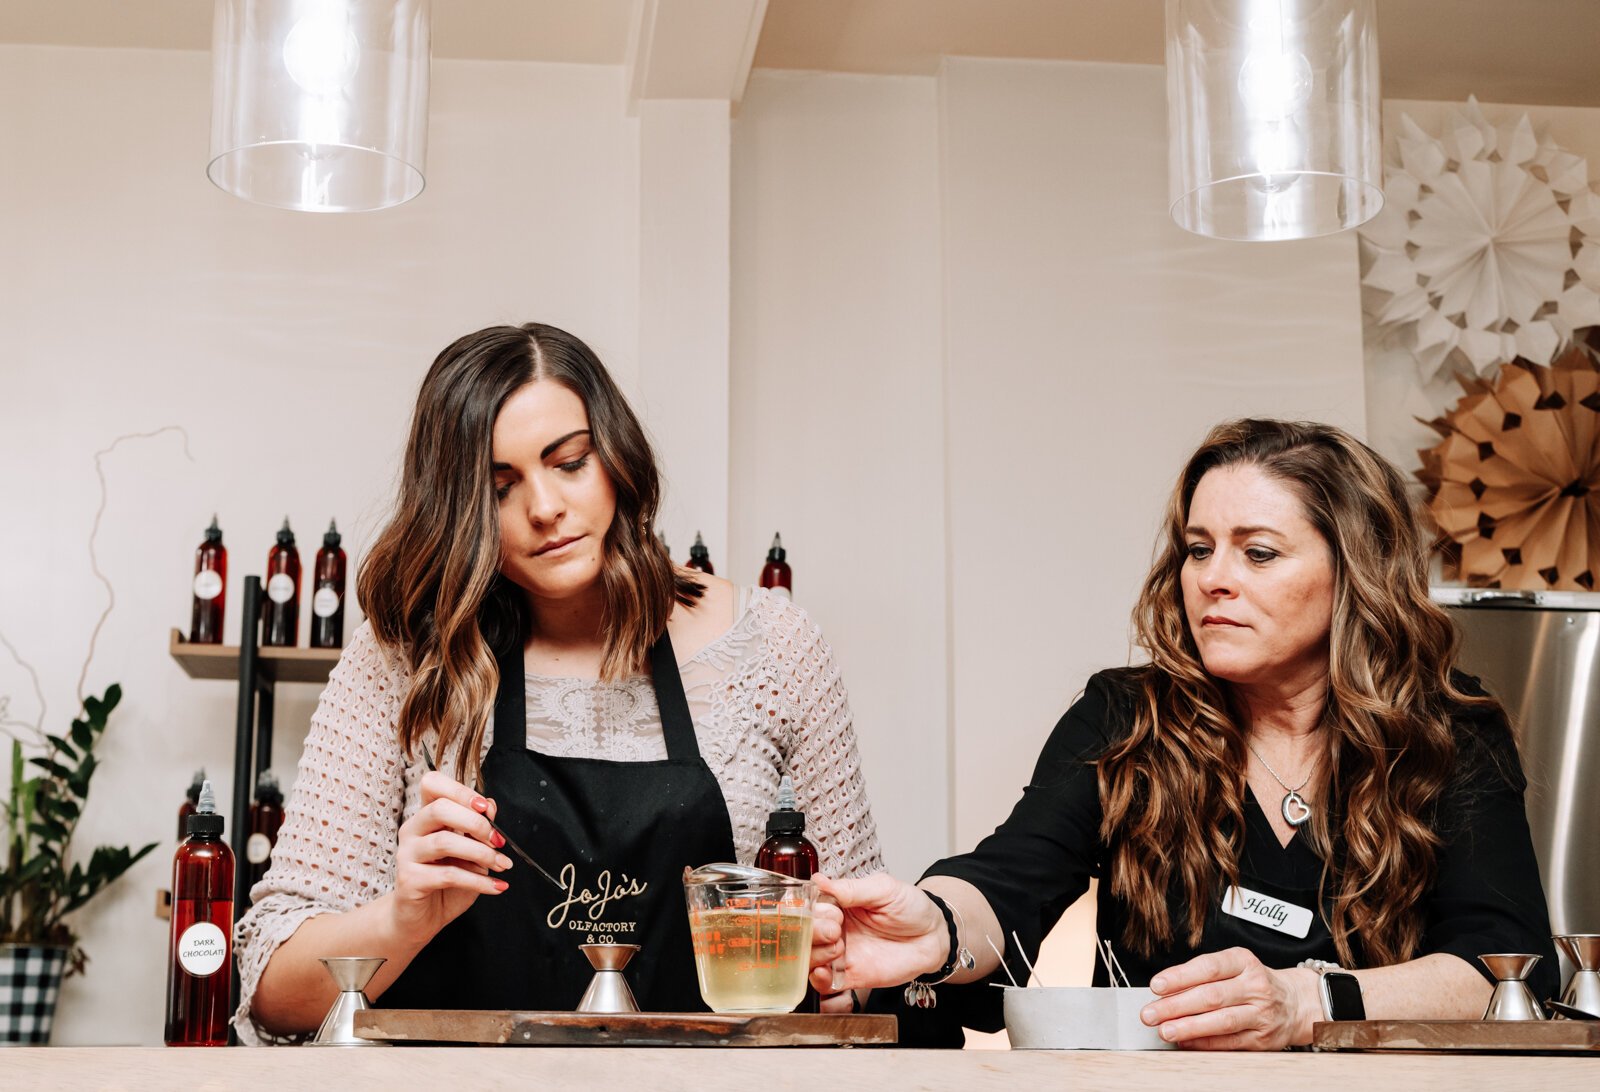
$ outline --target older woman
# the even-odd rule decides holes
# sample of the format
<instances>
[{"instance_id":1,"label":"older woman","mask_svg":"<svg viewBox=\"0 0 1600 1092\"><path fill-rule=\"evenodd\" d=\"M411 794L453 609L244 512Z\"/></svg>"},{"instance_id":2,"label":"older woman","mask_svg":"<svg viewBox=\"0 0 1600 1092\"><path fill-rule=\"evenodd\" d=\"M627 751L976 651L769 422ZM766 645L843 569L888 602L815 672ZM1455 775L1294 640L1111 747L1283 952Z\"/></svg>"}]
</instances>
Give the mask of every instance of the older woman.
<instances>
[{"instance_id":1,"label":"older woman","mask_svg":"<svg viewBox=\"0 0 1600 1092\"><path fill-rule=\"evenodd\" d=\"M1369 1018L1478 1018L1492 988L1476 956L1494 951L1544 954L1532 988L1542 999L1557 988L1545 903L1523 810L1524 779L1502 707L1454 667L1456 640L1450 621L1427 597L1425 548L1398 472L1343 431L1322 425L1244 419L1215 428L1185 467L1170 501L1164 537L1133 618L1149 665L1099 673L1051 733L1029 784L1007 821L970 853L934 864L916 888L887 875L823 882L842 910L825 909L816 929L813 980L823 989L987 980L1013 931L1031 951L1093 876L1099 878L1098 925L1131 980L1158 995L1141 1014L1165 1039L1190 1047L1270 1049L1309 1042L1313 1022L1329 1017L1322 975L1336 972L1346 1017L1362 1003ZM925 1040L938 1012L992 1026L997 990L908 989L908 1001L948 996L943 1008L908 1012L906 1036Z\"/></svg>"}]
</instances>

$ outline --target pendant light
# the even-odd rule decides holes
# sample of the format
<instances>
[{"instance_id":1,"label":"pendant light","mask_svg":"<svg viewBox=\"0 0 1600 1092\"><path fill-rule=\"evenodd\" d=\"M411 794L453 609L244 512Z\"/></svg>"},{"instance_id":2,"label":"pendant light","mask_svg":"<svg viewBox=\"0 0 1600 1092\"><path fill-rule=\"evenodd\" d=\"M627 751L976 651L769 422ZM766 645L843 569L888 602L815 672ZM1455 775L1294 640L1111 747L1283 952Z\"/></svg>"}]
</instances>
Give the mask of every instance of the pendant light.
<instances>
[{"instance_id":1,"label":"pendant light","mask_svg":"<svg viewBox=\"0 0 1600 1092\"><path fill-rule=\"evenodd\" d=\"M1181 228L1215 238L1252 241L1307 238L1357 227L1382 207L1379 75L1374 0L1166 0L1166 52L1169 137L1169 193L1171 213Z\"/></svg>"},{"instance_id":2,"label":"pendant light","mask_svg":"<svg viewBox=\"0 0 1600 1092\"><path fill-rule=\"evenodd\" d=\"M321 212L369 211L399 205L420 193L424 186L430 51L430 0L215 0L213 36L213 105L208 176L219 188L247 200L286 209Z\"/></svg>"}]
</instances>

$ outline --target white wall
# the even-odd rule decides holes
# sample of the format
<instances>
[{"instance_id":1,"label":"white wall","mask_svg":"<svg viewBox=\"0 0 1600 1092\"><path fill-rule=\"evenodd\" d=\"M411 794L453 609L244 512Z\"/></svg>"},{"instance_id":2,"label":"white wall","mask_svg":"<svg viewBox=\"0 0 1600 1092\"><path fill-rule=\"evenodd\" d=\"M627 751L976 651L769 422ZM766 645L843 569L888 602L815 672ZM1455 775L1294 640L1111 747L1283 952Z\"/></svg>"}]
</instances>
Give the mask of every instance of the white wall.
<instances>
[{"instance_id":1,"label":"white wall","mask_svg":"<svg viewBox=\"0 0 1600 1092\"><path fill-rule=\"evenodd\" d=\"M251 206L219 192L205 178L210 69L206 54L15 47L0 49L0 197L7 257L0 276L0 505L7 529L0 550L0 629L41 672L52 732L65 727L88 634L104 602L84 549L98 496L92 455L117 435L177 423L189 431L191 463L173 435L122 446L105 461L110 491L98 555L119 596L88 678L93 691L120 680L127 697L112 722L79 842L162 840L161 849L78 918L93 962L64 992L55 1042L160 1042L166 925L153 917L154 890L165 885L177 810L191 770L203 762L229 795L235 698L231 683L190 681L165 654L169 627L187 627L192 552L213 509L219 511L230 551L228 634L237 633L243 575L260 572L277 523L289 513L308 563L330 516L338 516L354 563L385 512L416 386L435 353L457 335L491 323L540 318L582 333L631 392L638 387L631 309L615 304L632 290L634 141L616 68L436 61L427 192L419 200L386 213L318 217ZM275 765L290 774L317 691L293 686L279 693ZM0 651L0 691L24 720L37 714L26 679Z\"/></svg>"},{"instance_id":2,"label":"white wall","mask_svg":"<svg viewBox=\"0 0 1600 1092\"><path fill-rule=\"evenodd\" d=\"M817 619L836 650L853 705L863 762L889 869L911 877L948 852L946 653L943 512L938 139L934 80L927 78L874 78L757 72L750 82L735 128L731 489L733 579L754 582L775 531L781 532L794 572L796 599Z\"/></svg>"}]
</instances>

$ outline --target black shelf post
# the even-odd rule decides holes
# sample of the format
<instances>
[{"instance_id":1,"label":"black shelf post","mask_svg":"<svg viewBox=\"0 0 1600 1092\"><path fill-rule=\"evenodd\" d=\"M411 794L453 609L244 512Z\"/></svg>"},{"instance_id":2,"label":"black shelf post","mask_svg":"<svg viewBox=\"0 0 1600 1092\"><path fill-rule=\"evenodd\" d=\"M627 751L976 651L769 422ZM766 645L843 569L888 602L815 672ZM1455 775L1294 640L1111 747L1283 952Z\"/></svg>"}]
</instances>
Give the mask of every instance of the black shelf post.
<instances>
[{"instance_id":1,"label":"black shelf post","mask_svg":"<svg viewBox=\"0 0 1600 1092\"><path fill-rule=\"evenodd\" d=\"M273 680L260 670L259 645L259 627L262 586L260 577L252 575L245 578L238 673L238 694L231 821L226 830L226 839L235 855L233 915L236 922L248 905L249 869L246 856L249 831L249 812L255 778L252 761L270 762ZM237 1007L240 995L240 982L237 959L231 961L230 1015ZM261 723L260 737L267 757L259 758L256 752L258 700ZM237 1044L237 1036L230 1027L229 1044Z\"/></svg>"},{"instance_id":2,"label":"black shelf post","mask_svg":"<svg viewBox=\"0 0 1600 1092\"><path fill-rule=\"evenodd\" d=\"M259 623L262 586L259 576L246 576L244 584L243 620L241 630L238 701L235 744L232 819L228 827L227 839L235 854L234 911L236 918L244 912L248 897L248 869L245 865L244 853L248 836L249 810L254 778L252 763L254 757L259 666Z\"/></svg>"}]
</instances>

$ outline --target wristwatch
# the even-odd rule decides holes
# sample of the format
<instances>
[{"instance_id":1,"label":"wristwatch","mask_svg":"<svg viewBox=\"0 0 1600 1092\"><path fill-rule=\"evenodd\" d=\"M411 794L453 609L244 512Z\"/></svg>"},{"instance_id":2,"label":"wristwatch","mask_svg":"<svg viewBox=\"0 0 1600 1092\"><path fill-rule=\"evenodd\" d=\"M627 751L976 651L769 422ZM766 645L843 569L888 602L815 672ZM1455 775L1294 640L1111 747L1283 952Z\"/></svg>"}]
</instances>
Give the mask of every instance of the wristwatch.
<instances>
[{"instance_id":1,"label":"wristwatch","mask_svg":"<svg viewBox=\"0 0 1600 1092\"><path fill-rule=\"evenodd\" d=\"M1354 974L1341 970L1327 970L1319 975L1319 987L1324 1015L1329 1021L1357 1021L1366 1019L1360 981Z\"/></svg>"}]
</instances>

